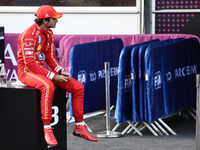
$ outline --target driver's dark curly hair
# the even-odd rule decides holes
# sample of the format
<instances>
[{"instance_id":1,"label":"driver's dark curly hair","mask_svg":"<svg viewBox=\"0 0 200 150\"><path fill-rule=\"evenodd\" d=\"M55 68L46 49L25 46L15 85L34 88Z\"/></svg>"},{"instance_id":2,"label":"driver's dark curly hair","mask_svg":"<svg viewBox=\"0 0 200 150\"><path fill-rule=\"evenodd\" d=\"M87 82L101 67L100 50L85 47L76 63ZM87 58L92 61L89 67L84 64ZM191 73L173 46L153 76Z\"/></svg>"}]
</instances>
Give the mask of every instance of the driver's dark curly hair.
<instances>
[{"instance_id":1,"label":"driver's dark curly hair","mask_svg":"<svg viewBox=\"0 0 200 150\"><path fill-rule=\"evenodd\" d=\"M39 26L42 25L43 21L43 19L49 22L50 20L50 18L46 18L40 19L36 18L34 19L35 23L37 23ZM36 13L35 16L37 17Z\"/></svg>"}]
</instances>

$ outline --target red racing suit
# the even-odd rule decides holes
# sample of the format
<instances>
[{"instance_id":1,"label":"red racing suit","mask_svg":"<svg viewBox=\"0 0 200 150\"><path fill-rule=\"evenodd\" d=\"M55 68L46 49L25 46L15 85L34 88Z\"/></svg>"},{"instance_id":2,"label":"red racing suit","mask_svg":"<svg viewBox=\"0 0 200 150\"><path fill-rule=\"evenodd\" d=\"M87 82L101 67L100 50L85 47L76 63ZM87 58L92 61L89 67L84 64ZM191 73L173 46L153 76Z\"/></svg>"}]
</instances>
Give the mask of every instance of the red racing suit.
<instances>
[{"instance_id":1,"label":"red racing suit","mask_svg":"<svg viewBox=\"0 0 200 150\"><path fill-rule=\"evenodd\" d=\"M54 49L54 37L53 33L51 29L43 30L39 25L35 23L27 29L19 36L18 41L18 50L17 54L18 58L17 57L18 67L18 77L21 82L29 86L39 89L41 93L41 108L42 120L44 125L49 125L51 121L52 117L52 102L54 97L55 89L54 84L71 93L72 93L72 106L74 117L76 122L80 122L83 121L83 108L84 90L84 86L79 82L72 77L70 81L63 83L59 83L53 80L54 75L59 73L63 69L58 62L55 56ZM52 70L45 68L45 61Z\"/></svg>"}]
</instances>

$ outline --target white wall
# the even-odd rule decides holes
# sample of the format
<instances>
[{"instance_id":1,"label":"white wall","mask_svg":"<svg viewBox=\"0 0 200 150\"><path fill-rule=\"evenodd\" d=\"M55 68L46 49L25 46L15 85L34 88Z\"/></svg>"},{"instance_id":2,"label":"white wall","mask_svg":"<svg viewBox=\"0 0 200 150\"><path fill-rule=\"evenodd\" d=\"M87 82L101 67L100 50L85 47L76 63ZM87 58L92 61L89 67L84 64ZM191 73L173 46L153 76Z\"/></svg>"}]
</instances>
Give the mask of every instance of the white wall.
<instances>
[{"instance_id":1,"label":"white wall","mask_svg":"<svg viewBox=\"0 0 200 150\"><path fill-rule=\"evenodd\" d=\"M62 18L60 18L55 29L53 28L54 34L140 34L140 9L139 0L137 0L137 7L53 7L59 12L63 12L64 14ZM0 26L5 26L5 33L20 33L24 31L29 26L34 23L34 14L38 7L16 7L18 6L10 7L6 7L0 6Z\"/></svg>"}]
</instances>

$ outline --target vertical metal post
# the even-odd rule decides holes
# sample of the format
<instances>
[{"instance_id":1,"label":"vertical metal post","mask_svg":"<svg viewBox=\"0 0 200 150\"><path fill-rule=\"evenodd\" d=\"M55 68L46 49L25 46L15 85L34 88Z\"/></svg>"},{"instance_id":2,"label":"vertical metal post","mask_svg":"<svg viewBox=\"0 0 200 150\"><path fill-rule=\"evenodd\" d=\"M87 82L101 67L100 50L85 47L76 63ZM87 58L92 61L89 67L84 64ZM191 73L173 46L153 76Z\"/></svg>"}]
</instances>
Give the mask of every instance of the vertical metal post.
<instances>
[{"instance_id":1,"label":"vertical metal post","mask_svg":"<svg viewBox=\"0 0 200 150\"><path fill-rule=\"evenodd\" d=\"M200 118L199 114L200 110L199 111L200 107L199 109L200 94L200 74L197 74L196 77L196 85L197 93L196 97L197 95L196 100L196 113L197 111L196 116L196 150L200 150L200 136L199 138L200 134Z\"/></svg>"},{"instance_id":2,"label":"vertical metal post","mask_svg":"<svg viewBox=\"0 0 200 150\"><path fill-rule=\"evenodd\" d=\"M140 34L144 34L144 0L141 0L140 3Z\"/></svg>"},{"instance_id":3,"label":"vertical metal post","mask_svg":"<svg viewBox=\"0 0 200 150\"><path fill-rule=\"evenodd\" d=\"M104 64L105 74L105 84L106 100L106 115L107 113L106 118L106 131L101 132L97 133L97 137L119 137L123 134L114 131L110 131L110 120L111 122L110 113L110 64L109 62L105 62Z\"/></svg>"},{"instance_id":4,"label":"vertical metal post","mask_svg":"<svg viewBox=\"0 0 200 150\"><path fill-rule=\"evenodd\" d=\"M106 126L107 134L109 134L110 130L110 64L109 62L105 62L104 64L105 72L105 84L106 100L106 115L107 113L106 120Z\"/></svg>"}]
</instances>

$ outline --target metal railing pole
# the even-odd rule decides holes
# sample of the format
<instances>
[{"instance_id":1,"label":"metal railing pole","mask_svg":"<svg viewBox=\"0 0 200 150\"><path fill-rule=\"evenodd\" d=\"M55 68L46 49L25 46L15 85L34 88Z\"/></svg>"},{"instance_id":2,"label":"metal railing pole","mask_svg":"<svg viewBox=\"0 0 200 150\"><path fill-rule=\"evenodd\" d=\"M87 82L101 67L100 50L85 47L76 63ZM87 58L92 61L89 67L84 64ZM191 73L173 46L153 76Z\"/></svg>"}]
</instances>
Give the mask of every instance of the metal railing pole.
<instances>
[{"instance_id":1,"label":"metal railing pole","mask_svg":"<svg viewBox=\"0 0 200 150\"><path fill-rule=\"evenodd\" d=\"M106 115L107 113L106 120L106 130L108 135L110 131L110 64L109 62L105 62L104 64L105 72L105 84L106 100Z\"/></svg>"},{"instance_id":2,"label":"metal railing pole","mask_svg":"<svg viewBox=\"0 0 200 150\"><path fill-rule=\"evenodd\" d=\"M110 64L109 62L105 62L104 64L105 74L105 84L106 100L106 115L107 113L106 118L106 131L101 132L97 133L97 137L120 137L121 135L122 134L114 131L110 131L110 120L111 122L110 113Z\"/></svg>"},{"instance_id":3,"label":"metal railing pole","mask_svg":"<svg viewBox=\"0 0 200 150\"><path fill-rule=\"evenodd\" d=\"M196 93L197 91L196 104L196 150L200 150L200 136L199 138L200 134L200 118L199 114L200 110L199 111L200 107L199 109L200 94L200 74L197 74L196 77L196 91L197 89Z\"/></svg>"}]
</instances>

